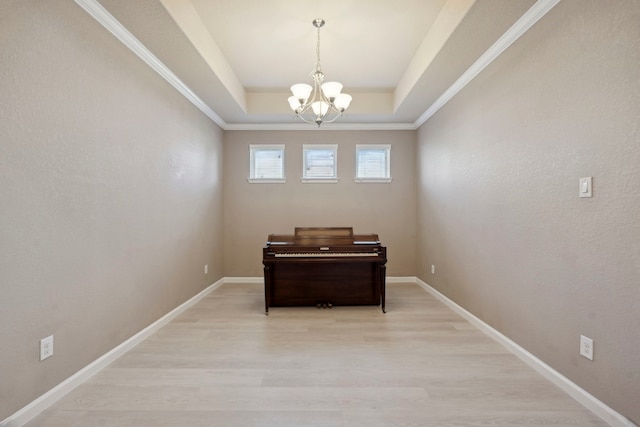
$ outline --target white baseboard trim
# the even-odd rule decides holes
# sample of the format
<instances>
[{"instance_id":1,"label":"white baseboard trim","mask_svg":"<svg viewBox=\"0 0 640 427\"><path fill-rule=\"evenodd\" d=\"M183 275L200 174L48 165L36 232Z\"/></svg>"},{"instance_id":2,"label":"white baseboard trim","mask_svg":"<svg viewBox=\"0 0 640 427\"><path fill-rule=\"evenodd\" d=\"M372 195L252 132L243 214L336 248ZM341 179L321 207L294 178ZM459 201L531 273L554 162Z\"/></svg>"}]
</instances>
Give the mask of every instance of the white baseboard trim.
<instances>
[{"instance_id":1,"label":"white baseboard trim","mask_svg":"<svg viewBox=\"0 0 640 427\"><path fill-rule=\"evenodd\" d=\"M19 427L24 425L74 389L131 349L140 343L211 292L224 283L226 279L220 279L196 295L122 343L71 376L0 423L0 427Z\"/></svg>"},{"instance_id":2,"label":"white baseboard trim","mask_svg":"<svg viewBox=\"0 0 640 427\"><path fill-rule=\"evenodd\" d=\"M262 277L225 277L224 279L224 283L232 283L253 284L263 284L264 282L264 278Z\"/></svg>"},{"instance_id":3,"label":"white baseboard trim","mask_svg":"<svg viewBox=\"0 0 640 427\"><path fill-rule=\"evenodd\" d=\"M224 277L224 283L249 284L264 284L264 277ZM386 284L399 283L416 283L417 278L414 276L399 276L395 277L386 277Z\"/></svg>"},{"instance_id":4,"label":"white baseboard trim","mask_svg":"<svg viewBox=\"0 0 640 427\"><path fill-rule=\"evenodd\" d=\"M524 362L546 378L611 426L618 427L637 427L634 423L605 404L583 389L504 335L442 294L419 278L415 278L415 282L429 293L502 345Z\"/></svg>"},{"instance_id":5,"label":"white baseboard trim","mask_svg":"<svg viewBox=\"0 0 640 427\"><path fill-rule=\"evenodd\" d=\"M153 323L50 390L0 423L0 427L21 427L78 386L131 349L224 283L232 283L263 284L263 277L227 277L219 280ZM637 427L637 426L540 360L523 348L415 276L406 277L387 277L386 282L390 284L397 283L416 283L432 295L496 341L505 346L508 350L610 425L616 427Z\"/></svg>"},{"instance_id":6,"label":"white baseboard trim","mask_svg":"<svg viewBox=\"0 0 640 427\"><path fill-rule=\"evenodd\" d=\"M219 280L147 327L82 369L4 420L0 422L0 427L19 427L27 423L78 386L141 342L197 302L224 283L237 284L264 284L264 277L226 277ZM416 277L389 277L386 282L393 283L406 282L415 283Z\"/></svg>"},{"instance_id":7,"label":"white baseboard trim","mask_svg":"<svg viewBox=\"0 0 640 427\"><path fill-rule=\"evenodd\" d=\"M387 283L385 284L404 283L416 283L416 277L414 276L397 276L395 277L386 277L385 282Z\"/></svg>"}]
</instances>

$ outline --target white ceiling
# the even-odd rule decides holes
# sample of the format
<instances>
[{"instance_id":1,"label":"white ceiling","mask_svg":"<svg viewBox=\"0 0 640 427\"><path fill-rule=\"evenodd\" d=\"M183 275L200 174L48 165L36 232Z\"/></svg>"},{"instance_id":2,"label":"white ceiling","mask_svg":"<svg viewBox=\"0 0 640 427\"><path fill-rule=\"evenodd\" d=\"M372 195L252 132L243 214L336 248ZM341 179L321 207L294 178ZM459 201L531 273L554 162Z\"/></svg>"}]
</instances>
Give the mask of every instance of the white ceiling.
<instances>
[{"instance_id":1,"label":"white ceiling","mask_svg":"<svg viewBox=\"0 0 640 427\"><path fill-rule=\"evenodd\" d=\"M441 9L446 0L395 0L391 9L391 1L349 1L341 0L309 1L273 0L269 1L205 0L190 0L192 4L229 64L245 88L260 90L274 88L287 88L297 81L310 82L308 76L315 65L317 33L312 23L313 18L323 18L327 23L321 30L321 61L327 77L339 80L348 88L390 90L396 86ZM181 28L187 34L190 28Z\"/></svg>"},{"instance_id":2,"label":"white ceiling","mask_svg":"<svg viewBox=\"0 0 640 427\"><path fill-rule=\"evenodd\" d=\"M75 0L79 4L153 67L173 84L224 129L285 129L313 127L301 123L288 107L289 86L295 83L311 83L310 74L315 65L317 33L311 21L320 17L327 22L320 32L320 49L322 68L327 80L341 81L354 100L343 118L322 128L369 128L414 129L495 57L560 0L300 0L98 0Z\"/></svg>"}]
</instances>

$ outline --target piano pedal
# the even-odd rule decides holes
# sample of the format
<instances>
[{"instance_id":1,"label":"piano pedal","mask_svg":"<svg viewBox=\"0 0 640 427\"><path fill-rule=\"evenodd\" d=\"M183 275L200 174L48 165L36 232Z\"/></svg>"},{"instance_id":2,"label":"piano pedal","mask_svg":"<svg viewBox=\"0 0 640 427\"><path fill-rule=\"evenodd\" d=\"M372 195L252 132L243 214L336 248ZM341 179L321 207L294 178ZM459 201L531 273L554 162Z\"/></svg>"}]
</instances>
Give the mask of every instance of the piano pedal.
<instances>
[{"instance_id":1,"label":"piano pedal","mask_svg":"<svg viewBox=\"0 0 640 427\"><path fill-rule=\"evenodd\" d=\"M328 301L327 305L330 310L332 308L332 304L329 302Z\"/></svg>"}]
</instances>

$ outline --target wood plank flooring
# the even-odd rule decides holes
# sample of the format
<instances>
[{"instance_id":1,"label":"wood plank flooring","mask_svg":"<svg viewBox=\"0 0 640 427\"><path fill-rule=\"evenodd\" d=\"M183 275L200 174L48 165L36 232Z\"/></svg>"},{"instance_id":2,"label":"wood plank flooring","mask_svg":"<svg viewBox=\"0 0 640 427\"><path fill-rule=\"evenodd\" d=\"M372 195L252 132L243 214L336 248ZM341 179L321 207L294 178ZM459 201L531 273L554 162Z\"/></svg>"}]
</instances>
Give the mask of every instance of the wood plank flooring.
<instances>
[{"instance_id":1,"label":"wood plank flooring","mask_svg":"<svg viewBox=\"0 0 640 427\"><path fill-rule=\"evenodd\" d=\"M265 317L262 285L253 284L225 284L162 329L66 396L29 423L27 427L209 427L308 427L525 426L531 425L578 426L606 426L604 422L415 284L392 284L388 286L386 315L378 307L274 308Z\"/></svg>"}]
</instances>

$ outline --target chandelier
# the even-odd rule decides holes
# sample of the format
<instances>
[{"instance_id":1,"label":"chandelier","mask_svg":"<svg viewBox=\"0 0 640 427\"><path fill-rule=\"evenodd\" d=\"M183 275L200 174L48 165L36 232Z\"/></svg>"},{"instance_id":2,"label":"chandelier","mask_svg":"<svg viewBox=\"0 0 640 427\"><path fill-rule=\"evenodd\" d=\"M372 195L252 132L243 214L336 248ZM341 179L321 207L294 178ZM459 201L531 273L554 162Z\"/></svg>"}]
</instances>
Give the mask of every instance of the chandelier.
<instances>
[{"instance_id":1,"label":"chandelier","mask_svg":"<svg viewBox=\"0 0 640 427\"><path fill-rule=\"evenodd\" d=\"M320 127L322 123L331 123L341 116L348 107L352 99L350 95L341 92L343 85L338 82L329 82L323 83L324 79L324 75L321 70L320 59L320 29L326 22L322 19L315 19L312 23L317 29L317 39L316 52L317 56L315 68L311 75L313 82L313 86L303 83L295 84L291 87L292 95L288 99L291 108L299 118L308 123L315 123Z\"/></svg>"}]
</instances>

